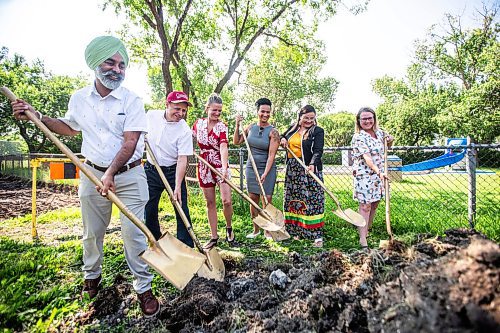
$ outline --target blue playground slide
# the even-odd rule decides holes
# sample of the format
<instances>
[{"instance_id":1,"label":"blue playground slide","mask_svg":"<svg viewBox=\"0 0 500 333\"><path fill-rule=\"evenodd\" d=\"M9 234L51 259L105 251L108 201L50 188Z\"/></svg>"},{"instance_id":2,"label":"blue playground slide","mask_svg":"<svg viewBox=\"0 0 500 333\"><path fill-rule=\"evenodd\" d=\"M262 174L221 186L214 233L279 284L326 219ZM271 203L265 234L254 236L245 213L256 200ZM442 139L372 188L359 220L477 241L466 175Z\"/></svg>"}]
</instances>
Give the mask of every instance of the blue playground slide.
<instances>
[{"instance_id":1,"label":"blue playground slide","mask_svg":"<svg viewBox=\"0 0 500 333\"><path fill-rule=\"evenodd\" d=\"M463 159L466 153L466 149L462 148L461 152L453 152L452 149L447 149L446 153L438 157L428 160L416 163L406 165L402 166L401 171L405 172L414 171L423 171L442 167L456 163ZM449 138L447 141L447 146L458 146L467 144L467 138Z\"/></svg>"}]
</instances>

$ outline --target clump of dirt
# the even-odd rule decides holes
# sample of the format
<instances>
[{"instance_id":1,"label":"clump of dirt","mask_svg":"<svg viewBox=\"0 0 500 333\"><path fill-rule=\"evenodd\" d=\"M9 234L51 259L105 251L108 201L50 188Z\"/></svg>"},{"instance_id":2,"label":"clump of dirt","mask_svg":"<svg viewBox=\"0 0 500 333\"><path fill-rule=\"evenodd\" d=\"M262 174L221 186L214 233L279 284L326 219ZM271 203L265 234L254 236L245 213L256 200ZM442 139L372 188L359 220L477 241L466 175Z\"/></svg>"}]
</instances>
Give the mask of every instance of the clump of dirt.
<instances>
[{"instance_id":1,"label":"clump of dirt","mask_svg":"<svg viewBox=\"0 0 500 333\"><path fill-rule=\"evenodd\" d=\"M397 278L378 287L376 304L369 310L369 331L389 331L412 332L418 331L441 332L474 332L478 331L491 332L498 332L500 321L500 309L494 304L498 301L500 281L500 267L499 263L500 253L498 245L474 234L467 242L460 241L465 247L436 260L428 260L422 259L400 271Z\"/></svg>"},{"instance_id":2,"label":"clump of dirt","mask_svg":"<svg viewBox=\"0 0 500 333\"><path fill-rule=\"evenodd\" d=\"M31 213L32 181L14 176L0 176L0 221L11 218L25 215ZM49 183L38 181L36 194L37 210L38 214L65 207L78 206L79 202L77 194L77 187L68 185Z\"/></svg>"},{"instance_id":3,"label":"clump of dirt","mask_svg":"<svg viewBox=\"0 0 500 333\"><path fill-rule=\"evenodd\" d=\"M166 306L160 313L159 318L165 321L165 325L172 330L179 330L188 324L199 325L205 322L210 321L215 317L221 313L227 300L226 293L227 295L228 285L224 283L197 277L193 279L180 296L171 303L171 306Z\"/></svg>"},{"instance_id":4,"label":"clump of dirt","mask_svg":"<svg viewBox=\"0 0 500 333\"><path fill-rule=\"evenodd\" d=\"M268 264L256 258L228 264L225 282L210 281L195 277L184 290L175 295L163 290L156 290L156 294L164 297L160 314L154 319L127 316L122 309L135 305L125 301L134 295L130 288L120 292L121 282L116 282L111 289L105 289L105 302L91 306L89 320L99 320L101 327L113 326L120 321L125 330L168 330L174 332L294 332L298 331L379 332L498 332L500 328L500 310L498 306L500 290L500 245L485 239L482 235L466 230L449 230L443 238L422 237L411 247L398 243L366 252L360 251L348 254L334 250L311 256L291 253L287 262ZM269 281L270 274L279 268L290 279L284 288L275 288Z\"/></svg>"}]
</instances>

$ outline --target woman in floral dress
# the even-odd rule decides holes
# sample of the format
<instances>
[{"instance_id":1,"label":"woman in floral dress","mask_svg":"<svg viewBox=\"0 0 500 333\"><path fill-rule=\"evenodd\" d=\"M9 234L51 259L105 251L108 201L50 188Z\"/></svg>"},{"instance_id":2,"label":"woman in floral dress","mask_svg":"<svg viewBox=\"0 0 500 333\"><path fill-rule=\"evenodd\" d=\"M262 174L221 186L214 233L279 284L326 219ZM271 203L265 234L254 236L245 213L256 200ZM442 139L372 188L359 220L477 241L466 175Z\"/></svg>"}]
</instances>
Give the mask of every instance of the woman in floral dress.
<instances>
[{"instance_id":1,"label":"woman in floral dress","mask_svg":"<svg viewBox=\"0 0 500 333\"><path fill-rule=\"evenodd\" d=\"M388 147L392 146L393 137L379 129L377 123L376 115L373 109L366 107L362 107L357 113L356 118L355 133L352 140L353 156L353 166L354 186L353 199L359 202L359 213L364 217L367 224L363 227L358 227L360 246L368 249L367 240L368 231L373 222L377 208L381 199L385 194L383 181L388 177L385 169L384 171L384 136L387 136Z\"/></svg>"},{"instance_id":2,"label":"woman in floral dress","mask_svg":"<svg viewBox=\"0 0 500 333\"><path fill-rule=\"evenodd\" d=\"M286 166L284 206L284 213L287 230L295 239L304 238L314 240L314 246L323 247L324 206L325 200L323 188L304 170L302 165L288 152ZM316 112L313 106L307 105L300 109L297 122L289 128L282 136L280 143L283 147L288 147L308 166L309 170L313 172L322 180L322 158L324 142L324 130L316 124Z\"/></svg>"},{"instance_id":3,"label":"woman in floral dress","mask_svg":"<svg viewBox=\"0 0 500 333\"><path fill-rule=\"evenodd\" d=\"M228 128L219 118L222 112L223 103L221 97L217 94L212 94L208 100L205 109L207 113L207 117L196 120L193 126L193 135L196 139L200 152L200 156L210 163L210 164L229 179L230 175L228 168ZM209 249L217 245L219 238L217 231L217 218L215 186L219 186L223 207L223 211L226 222L226 241L232 243L235 238L231 223L233 211L232 205L231 192L229 185L225 182L205 165L199 161L197 169L199 184L203 191L206 202L208 217L211 233L211 239L203 247Z\"/></svg>"}]
</instances>

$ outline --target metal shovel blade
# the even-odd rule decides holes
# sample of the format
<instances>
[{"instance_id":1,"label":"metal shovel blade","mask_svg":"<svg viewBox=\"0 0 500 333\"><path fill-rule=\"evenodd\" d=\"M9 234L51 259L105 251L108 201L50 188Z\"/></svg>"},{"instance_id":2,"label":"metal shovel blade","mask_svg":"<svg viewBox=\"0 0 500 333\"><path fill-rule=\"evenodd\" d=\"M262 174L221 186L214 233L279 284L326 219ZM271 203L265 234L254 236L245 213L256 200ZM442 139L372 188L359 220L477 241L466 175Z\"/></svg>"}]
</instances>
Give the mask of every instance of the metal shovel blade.
<instances>
[{"instance_id":1,"label":"metal shovel blade","mask_svg":"<svg viewBox=\"0 0 500 333\"><path fill-rule=\"evenodd\" d=\"M367 224L364 218L357 212L349 208L348 208L344 210L338 209L332 212L342 219L356 226L363 227Z\"/></svg>"},{"instance_id":2,"label":"metal shovel blade","mask_svg":"<svg viewBox=\"0 0 500 333\"><path fill-rule=\"evenodd\" d=\"M276 226L284 227L285 225L283 212L271 204L269 202L265 207L264 209L267 213L272 219L273 224L278 225Z\"/></svg>"},{"instance_id":3,"label":"metal shovel blade","mask_svg":"<svg viewBox=\"0 0 500 333\"><path fill-rule=\"evenodd\" d=\"M281 228L278 230L271 230L261 227L262 229L267 230L270 234L274 241L282 241L290 238L290 236L286 230L285 225L283 212L271 204L267 204L267 205L264 209L266 213L270 215L272 219L272 229L276 229L277 226Z\"/></svg>"},{"instance_id":4,"label":"metal shovel blade","mask_svg":"<svg viewBox=\"0 0 500 333\"><path fill-rule=\"evenodd\" d=\"M168 233L165 233L159 240L151 244L149 248L139 255L140 257L177 288L181 290L187 285L192 278L199 270L205 261L205 256L195 251Z\"/></svg>"},{"instance_id":5,"label":"metal shovel blade","mask_svg":"<svg viewBox=\"0 0 500 333\"><path fill-rule=\"evenodd\" d=\"M274 241L279 242L290 238L290 236L285 227L283 227L283 228L277 231L269 231L270 234Z\"/></svg>"},{"instance_id":6,"label":"metal shovel blade","mask_svg":"<svg viewBox=\"0 0 500 333\"><path fill-rule=\"evenodd\" d=\"M212 279L218 281L224 281L225 273L225 268L223 260L218 252L215 247L209 250L205 250L206 259L204 263L197 272L198 276L203 277L207 279Z\"/></svg>"},{"instance_id":7,"label":"metal shovel blade","mask_svg":"<svg viewBox=\"0 0 500 333\"><path fill-rule=\"evenodd\" d=\"M274 221L269 217L265 216L265 214L259 213L259 215L258 215L252 219L254 223L263 229L271 232L272 231L278 231L284 227L274 223L273 224Z\"/></svg>"}]
</instances>

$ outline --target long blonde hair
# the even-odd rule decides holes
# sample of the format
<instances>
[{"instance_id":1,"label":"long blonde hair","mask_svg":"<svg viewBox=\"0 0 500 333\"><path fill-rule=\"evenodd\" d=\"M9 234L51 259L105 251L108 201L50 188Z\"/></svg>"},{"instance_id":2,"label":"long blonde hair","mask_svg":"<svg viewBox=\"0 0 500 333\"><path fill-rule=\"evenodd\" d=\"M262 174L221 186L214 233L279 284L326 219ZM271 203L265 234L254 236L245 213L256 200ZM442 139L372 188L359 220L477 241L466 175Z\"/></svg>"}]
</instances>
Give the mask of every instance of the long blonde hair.
<instances>
[{"instance_id":1,"label":"long blonde hair","mask_svg":"<svg viewBox=\"0 0 500 333\"><path fill-rule=\"evenodd\" d=\"M355 133L359 133L362 128L360 122L360 116L362 112L368 112L372 114L374 118L373 130L376 131L379 129L377 121L377 117L375 112L372 108L368 107L363 107L357 112L356 116L355 131Z\"/></svg>"}]
</instances>

